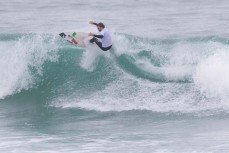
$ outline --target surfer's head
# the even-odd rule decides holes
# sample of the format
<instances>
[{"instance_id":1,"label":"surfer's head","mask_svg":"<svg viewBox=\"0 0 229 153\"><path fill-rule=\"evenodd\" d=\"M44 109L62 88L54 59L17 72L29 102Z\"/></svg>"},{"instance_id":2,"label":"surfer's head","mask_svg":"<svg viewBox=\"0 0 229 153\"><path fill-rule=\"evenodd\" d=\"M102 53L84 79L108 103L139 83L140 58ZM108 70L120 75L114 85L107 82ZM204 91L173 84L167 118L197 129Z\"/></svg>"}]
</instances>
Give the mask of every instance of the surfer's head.
<instances>
[{"instance_id":1,"label":"surfer's head","mask_svg":"<svg viewBox=\"0 0 229 153\"><path fill-rule=\"evenodd\" d=\"M97 28L99 32L101 32L103 28L104 30L105 26L104 24L100 22L100 23L97 24Z\"/></svg>"}]
</instances>

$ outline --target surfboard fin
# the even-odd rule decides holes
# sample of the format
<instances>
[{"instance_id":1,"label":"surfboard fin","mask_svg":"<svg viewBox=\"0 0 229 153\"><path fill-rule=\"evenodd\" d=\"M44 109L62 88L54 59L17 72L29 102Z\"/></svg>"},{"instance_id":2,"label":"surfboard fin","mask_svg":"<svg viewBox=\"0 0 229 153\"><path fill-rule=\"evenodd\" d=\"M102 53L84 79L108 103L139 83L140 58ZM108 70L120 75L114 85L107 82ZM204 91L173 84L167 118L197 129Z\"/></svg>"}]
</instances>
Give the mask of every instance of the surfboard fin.
<instances>
[{"instance_id":1,"label":"surfboard fin","mask_svg":"<svg viewBox=\"0 0 229 153\"><path fill-rule=\"evenodd\" d=\"M63 38L67 37L66 36L66 35L67 34L63 33L58 34Z\"/></svg>"}]
</instances>

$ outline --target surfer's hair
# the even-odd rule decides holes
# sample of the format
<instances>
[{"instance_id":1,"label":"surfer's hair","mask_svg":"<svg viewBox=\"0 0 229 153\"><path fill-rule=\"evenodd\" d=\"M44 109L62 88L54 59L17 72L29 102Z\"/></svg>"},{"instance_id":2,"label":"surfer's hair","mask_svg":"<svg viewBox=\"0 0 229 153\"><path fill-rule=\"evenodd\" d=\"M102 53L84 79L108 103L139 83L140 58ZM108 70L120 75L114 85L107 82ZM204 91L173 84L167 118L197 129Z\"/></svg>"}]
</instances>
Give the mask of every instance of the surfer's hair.
<instances>
[{"instance_id":1,"label":"surfer's hair","mask_svg":"<svg viewBox=\"0 0 229 153\"><path fill-rule=\"evenodd\" d=\"M97 26L104 28L105 28L105 25L104 24L100 22L100 23L97 24Z\"/></svg>"}]
</instances>

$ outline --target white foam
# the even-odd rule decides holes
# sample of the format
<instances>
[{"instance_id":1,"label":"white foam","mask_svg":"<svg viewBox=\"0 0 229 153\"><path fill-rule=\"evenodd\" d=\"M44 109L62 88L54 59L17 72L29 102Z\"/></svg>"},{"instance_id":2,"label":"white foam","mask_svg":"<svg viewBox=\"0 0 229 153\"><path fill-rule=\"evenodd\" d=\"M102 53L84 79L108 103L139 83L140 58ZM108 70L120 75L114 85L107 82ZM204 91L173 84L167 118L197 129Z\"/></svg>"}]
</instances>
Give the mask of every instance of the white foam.
<instances>
[{"instance_id":1,"label":"white foam","mask_svg":"<svg viewBox=\"0 0 229 153\"><path fill-rule=\"evenodd\" d=\"M81 64L80 64L82 68L88 71L92 71L96 68L99 57L102 53L102 52L97 46L89 44L87 44L86 50L87 51L83 52L83 56L81 60Z\"/></svg>"},{"instance_id":2,"label":"white foam","mask_svg":"<svg viewBox=\"0 0 229 153\"><path fill-rule=\"evenodd\" d=\"M0 61L1 72L0 77L0 97L2 98L7 95L11 94L15 91L20 90L20 86L24 88L25 89L30 87L28 86L32 83L32 79L29 73L26 61L27 60L27 56L26 52L23 52L23 46L18 44L14 41L6 43L5 42L1 42L1 52L2 56L0 56L1 60Z\"/></svg>"},{"instance_id":3,"label":"white foam","mask_svg":"<svg viewBox=\"0 0 229 153\"><path fill-rule=\"evenodd\" d=\"M132 47L132 43L125 37L127 36L121 35L112 35L112 40L114 44L113 46L115 50L115 52L119 57L122 54L126 54L130 53L129 54L134 52L134 48Z\"/></svg>"},{"instance_id":4,"label":"white foam","mask_svg":"<svg viewBox=\"0 0 229 153\"><path fill-rule=\"evenodd\" d=\"M111 83L104 89L96 91L92 94L79 96L79 95L73 92L71 96L63 97L59 97L53 101L51 105L55 107L70 108L80 108L89 110L106 111L116 111L139 110L148 110L156 112L186 112L184 113L196 112L204 110L221 108L222 105L218 106L214 103L206 104L206 99L202 99L202 98L198 91L192 83L185 84L169 83L162 84L160 83L153 83L149 81L135 78L127 74L123 74L119 79Z\"/></svg>"},{"instance_id":5,"label":"white foam","mask_svg":"<svg viewBox=\"0 0 229 153\"><path fill-rule=\"evenodd\" d=\"M229 64L229 54L227 51L223 50L217 50L219 51L199 63L196 69L196 72L194 76L194 82L207 97L217 97L224 98L228 99L229 97L229 78L228 80L229 72L229 68L228 70Z\"/></svg>"},{"instance_id":6,"label":"white foam","mask_svg":"<svg viewBox=\"0 0 229 153\"><path fill-rule=\"evenodd\" d=\"M34 77L29 68L33 68L38 75L42 75L42 64L47 60L55 61L57 58L56 54L52 54L52 51L56 49L57 47L54 42L54 37L49 39L45 36L39 35L35 35L33 36L23 36L20 40L14 41L0 42L0 47L1 45L0 52L1 56L0 57L0 70L1 68L0 75L0 98L4 98L5 96L13 94L19 92L24 89L25 90L31 88L34 84ZM44 43L48 40L48 44Z\"/></svg>"}]
</instances>

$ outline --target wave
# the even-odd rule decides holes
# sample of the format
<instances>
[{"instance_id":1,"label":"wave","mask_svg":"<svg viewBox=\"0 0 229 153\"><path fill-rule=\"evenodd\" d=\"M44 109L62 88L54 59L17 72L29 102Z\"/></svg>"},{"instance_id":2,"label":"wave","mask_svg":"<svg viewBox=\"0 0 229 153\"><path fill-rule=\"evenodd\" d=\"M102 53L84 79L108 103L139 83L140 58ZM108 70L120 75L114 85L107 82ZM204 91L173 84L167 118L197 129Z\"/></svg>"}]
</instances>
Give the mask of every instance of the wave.
<instances>
[{"instance_id":1,"label":"wave","mask_svg":"<svg viewBox=\"0 0 229 153\"><path fill-rule=\"evenodd\" d=\"M202 111L220 109L227 109L228 104L229 82L227 78L229 71L227 69L229 65L229 39L217 36L168 39L158 39L146 38L118 33L112 35L114 46L112 50L108 52L102 52L97 48L91 47L85 48L78 48L62 40L58 35L48 34L0 34L0 78L0 97L3 101L10 97L22 94L26 97L29 93L36 93L38 97L44 97L43 100L50 106L66 108L81 108L89 110L108 111L139 110L148 110L156 112L185 112Z\"/></svg>"}]
</instances>

